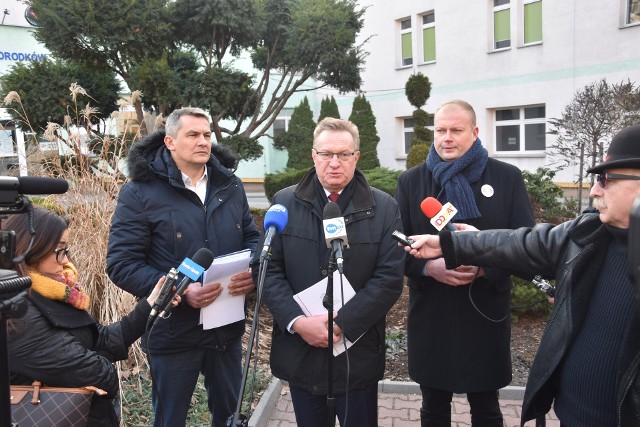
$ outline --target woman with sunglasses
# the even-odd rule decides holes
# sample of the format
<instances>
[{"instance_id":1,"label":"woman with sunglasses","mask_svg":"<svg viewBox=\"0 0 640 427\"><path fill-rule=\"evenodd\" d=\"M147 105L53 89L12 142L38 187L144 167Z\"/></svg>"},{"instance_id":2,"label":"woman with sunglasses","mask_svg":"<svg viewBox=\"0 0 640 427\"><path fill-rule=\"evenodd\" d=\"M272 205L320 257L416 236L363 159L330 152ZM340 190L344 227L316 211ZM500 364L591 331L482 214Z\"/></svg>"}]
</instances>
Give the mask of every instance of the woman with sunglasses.
<instances>
[{"instance_id":1,"label":"woman with sunglasses","mask_svg":"<svg viewBox=\"0 0 640 427\"><path fill-rule=\"evenodd\" d=\"M31 384L35 379L48 386L71 387L95 386L107 392L105 397L94 395L87 426L118 426L119 422L112 400L118 395L119 381L113 362L127 359L129 346L144 333L151 308L165 278L160 279L148 298L140 300L132 312L118 322L108 325L102 325L87 312L91 299L77 283L78 272L69 259L69 221L46 208L33 207L34 241L23 262L15 266L21 276L31 276L32 284L27 296L28 311L22 318L12 319L8 328L8 353L11 384ZM24 254L32 237L27 214L11 215L3 225L3 229L15 231L16 254ZM179 297L175 297L174 305L179 302Z\"/></svg>"}]
</instances>

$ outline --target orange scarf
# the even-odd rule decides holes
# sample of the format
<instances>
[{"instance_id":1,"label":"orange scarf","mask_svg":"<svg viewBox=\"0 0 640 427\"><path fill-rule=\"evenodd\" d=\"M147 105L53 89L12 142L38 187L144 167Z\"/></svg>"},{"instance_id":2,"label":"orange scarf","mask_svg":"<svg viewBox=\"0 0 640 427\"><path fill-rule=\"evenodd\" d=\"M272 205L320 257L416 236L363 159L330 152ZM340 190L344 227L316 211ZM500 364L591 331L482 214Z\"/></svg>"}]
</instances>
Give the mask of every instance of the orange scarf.
<instances>
[{"instance_id":1,"label":"orange scarf","mask_svg":"<svg viewBox=\"0 0 640 427\"><path fill-rule=\"evenodd\" d=\"M28 271L32 281L31 289L48 299L63 301L79 309L88 310L90 302L89 297L76 282L78 275L76 268L69 262L63 266L63 271L61 276L54 278L46 276L32 270Z\"/></svg>"}]
</instances>

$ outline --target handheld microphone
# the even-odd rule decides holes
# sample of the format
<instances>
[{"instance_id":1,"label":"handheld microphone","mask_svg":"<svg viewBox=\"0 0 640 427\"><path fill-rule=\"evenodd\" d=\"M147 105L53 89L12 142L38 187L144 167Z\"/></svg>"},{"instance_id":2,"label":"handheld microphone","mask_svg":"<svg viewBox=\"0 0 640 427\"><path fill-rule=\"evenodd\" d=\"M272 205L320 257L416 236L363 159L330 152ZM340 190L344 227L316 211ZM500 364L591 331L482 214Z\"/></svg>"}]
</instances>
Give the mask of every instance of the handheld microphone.
<instances>
[{"instance_id":1,"label":"handheld microphone","mask_svg":"<svg viewBox=\"0 0 640 427\"><path fill-rule=\"evenodd\" d=\"M334 254L335 254L338 271L342 274L343 272L343 258L342 249L343 245L348 246L348 242L345 223L340 207L334 202L330 202L325 205L323 212L323 226L327 247L332 248Z\"/></svg>"},{"instance_id":2,"label":"handheld microphone","mask_svg":"<svg viewBox=\"0 0 640 427\"><path fill-rule=\"evenodd\" d=\"M261 261L266 257L270 249L273 237L282 231L286 225L288 220L288 212L285 206L279 204L275 204L269 208L264 217L264 229L266 232L263 249L260 256Z\"/></svg>"},{"instance_id":3,"label":"handheld microphone","mask_svg":"<svg viewBox=\"0 0 640 427\"><path fill-rule=\"evenodd\" d=\"M436 199L432 197L427 197L422 201L420 206L423 213L430 219L430 223L439 231L446 227L447 230L452 231L458 231L450 222L453 217L457 212L457 210L451 203L447 202L444 206Z\"/></svg>"},{"instance_id":4,"label":"handheld microphone","mask_svg":"<svg viewBox=\"0 0 640 427\"><path fill-rule=\"evenodd\" d=\"M149 316L150 318L154 318L158 313L160 311L172 300L173 288L177 280L179 274L177 268L172 268L167 274L165 280L161 289L157 296Z\"/></svg>"},{"instance_id":5,"label":"handheld microphone","mask_svg":"<svg viewBox=\"0 0 640 427\"><path fill-rule=\"evenodd\" d=\"M175 295L181 296L187 286L193 282L198 280L204 271L211 266L214 257L212 252L206 248L202 248L197 251L193 257L193 260L186 257L177 269L178 273L181 273L183 276L176 288L175 292L170 293L170 296L163 306L159 307L159 317L166 317L170 312L172 307L171 303Z\"/></svg>"},{"instance_id":6,"label":"handheld microphone","mask_svg":"<svg viewBox=\"0 0 640 427\"><path fill-rule=\"evenodd\" d=\"M39 195L58 194L62 194L66 192L69 186L67 181L63 179L32 176L12 177L4 176L0 176L0 191L14 191L21 194Z\"/></svg>"}]
</instances>

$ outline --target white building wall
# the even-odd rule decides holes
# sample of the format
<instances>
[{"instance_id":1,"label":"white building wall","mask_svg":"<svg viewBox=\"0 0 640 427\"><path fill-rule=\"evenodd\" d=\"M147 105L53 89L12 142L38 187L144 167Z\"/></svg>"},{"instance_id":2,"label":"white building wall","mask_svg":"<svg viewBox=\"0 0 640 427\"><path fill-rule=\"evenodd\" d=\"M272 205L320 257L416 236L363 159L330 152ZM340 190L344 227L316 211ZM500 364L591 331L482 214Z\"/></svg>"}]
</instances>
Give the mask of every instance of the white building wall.
<instances>
[{"instance_id":1,"label":"white building wall","mask_svg":"<svg viewBox=\"0 0 640 427\"><path fill-rule=\"evenodd\" d=\"M452 99L464 99L473 105L478 116L479 136L492 156L496 154L493 124L493 109L534 104L546 104L546 119L560 116L563 109L572 99L576 91L604 77L609 83L624 81L640 82L640 26L624 26L622 20L627 1L576 0L542 1L542 44L526 46L521 44L522 18L518 12L522 7L522 0L511 0L511 48L501 51L492 51L493 24L492 20L493 0L404 0L400 1L362 0L359 5L366 7L365 24L361 39L371 38L364 47L369 52L364 69L362 90L372 105L380 138L378 149L381 165L395 169L404 169L405 163L402 117L410 117L414 109L404 96L404 85L411 74L420 72L429 77L432 84L431 96L423 109L432 114L439 104ZM420 64L422 26L419 15L430 10L435 11L436 63ZM411 17L414 65L400 67L399 20ZM523 169L532 170L550 163L545 154L523 153L496 156ZM566 170L556 175L556 181L575 182L577 170ZM550 146L555 137L546 135L546 147Z\"/></svg>"}]
</instances>

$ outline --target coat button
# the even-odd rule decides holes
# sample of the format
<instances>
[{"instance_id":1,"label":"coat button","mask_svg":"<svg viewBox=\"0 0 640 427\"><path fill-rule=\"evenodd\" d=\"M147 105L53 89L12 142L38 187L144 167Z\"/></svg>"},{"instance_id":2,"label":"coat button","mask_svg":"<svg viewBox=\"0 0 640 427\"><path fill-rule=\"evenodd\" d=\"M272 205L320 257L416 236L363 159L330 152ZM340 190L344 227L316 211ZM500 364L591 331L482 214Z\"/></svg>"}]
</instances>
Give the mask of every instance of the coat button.
<instances>
[{"instance_id":1,"label":"coat button","mask_svg":"<svg viewBox=\"0 0 640 427\"><path fill-rule=\"evenodd\" d=\"M327 275L327 270L325 269L324 268L321 272L322 275L325 276Z\"/></svg>"}]
</instances>

